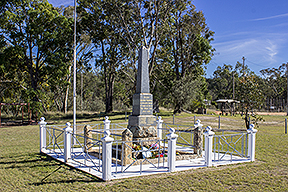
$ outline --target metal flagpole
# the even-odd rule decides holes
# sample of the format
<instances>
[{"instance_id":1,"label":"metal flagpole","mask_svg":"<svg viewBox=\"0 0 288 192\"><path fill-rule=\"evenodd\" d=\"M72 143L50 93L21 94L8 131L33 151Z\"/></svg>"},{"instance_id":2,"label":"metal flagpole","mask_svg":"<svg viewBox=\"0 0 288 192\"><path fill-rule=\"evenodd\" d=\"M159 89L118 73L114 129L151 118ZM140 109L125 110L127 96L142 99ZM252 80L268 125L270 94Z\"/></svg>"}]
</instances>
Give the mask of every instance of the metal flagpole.
<instances>
[{"instance_id":1,"label":"metal flagpole","mask_svg":"<svg viewBox=\"0 0 288 192\"><path fill-rule=\"evenodd\" d=\"M286 64L286 71L287 85L287 96L286 105L287 117L288 115L288 61Z\"/></svg>"},{"instance_id":2,"label":"metal flagpole","mask_svg":"<svg viewBox=\"0 0 288 192\"><path fill-rule=\"evenodd\" d=\"M74 55L73 74L73 137L75 133L76 135L76 56L77 58L76 53L76 0L74 0L74 44L73 48L74 50L73 57ZM75 138L74 136L73 143L74 145Z\"/></svg>"}]
</instances>

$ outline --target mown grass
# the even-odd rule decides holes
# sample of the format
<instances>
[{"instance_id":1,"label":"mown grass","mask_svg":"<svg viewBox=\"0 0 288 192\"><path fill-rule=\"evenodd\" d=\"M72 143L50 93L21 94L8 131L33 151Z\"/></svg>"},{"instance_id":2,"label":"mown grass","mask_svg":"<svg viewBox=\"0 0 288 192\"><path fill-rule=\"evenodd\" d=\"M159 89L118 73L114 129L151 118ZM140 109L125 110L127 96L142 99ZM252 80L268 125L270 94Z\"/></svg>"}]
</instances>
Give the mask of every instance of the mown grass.
<instances>
[{"instance_id":1,"label":"mown grass","mask_svg":"<svg viewBox=\"0 0 288 192\"><path fill-rule=\"evenodd\" d=\"M288 135L284 135L284 122L285 116L265 116L265 122L261 122L257 132L256 153L256 161L249 163L191 170L180 172L147 176L104 182L99 179L62 164L44 155L39 154L39 126L33 126L11 127L0 128L0 191L233 191L288 191ZM226 116L221 118L221 129L236 128L243 128L244 124L239 116L235 117ZM218 128L218 116L197 116L205 126L212 124L212 128ZM194 120L194 114L182 114L175 117L176 123L183 124L192 125ZM111 122L121 122L125 121L125 114L118 114L110 117ZM165 122L173 122L172 114L162 115ZM99 117L93 117L86 120L91 122L100 121ZM72 121L68 118L60 121ZM54 122L52 117L48 122Z\"/></svg>"}]
</instances>

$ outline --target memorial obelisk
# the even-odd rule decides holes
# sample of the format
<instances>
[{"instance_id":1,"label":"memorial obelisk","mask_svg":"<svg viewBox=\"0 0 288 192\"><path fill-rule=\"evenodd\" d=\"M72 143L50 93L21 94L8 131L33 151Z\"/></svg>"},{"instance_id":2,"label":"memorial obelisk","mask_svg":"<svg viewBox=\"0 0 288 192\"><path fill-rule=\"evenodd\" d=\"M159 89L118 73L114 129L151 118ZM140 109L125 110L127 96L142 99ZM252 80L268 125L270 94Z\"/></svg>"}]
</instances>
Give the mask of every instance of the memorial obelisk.
<instances>
[{"instance_id":1,"label":"memorial obelisk","mask_svg":"<svg viewBox=\"0 0 288 192\"><path fill-rule=\"evenodd\" d=\"M132 132L134 140L138 138L146 138L157 137L156 126L156 119L153 115L153 97L149 90L149 68L148 66L149 50L144 47L142 47L139 52L138 68L137 77L136 92L133 96L133 108L132 115L129 116L128 129Z\"/></svg>"}]
</instances>

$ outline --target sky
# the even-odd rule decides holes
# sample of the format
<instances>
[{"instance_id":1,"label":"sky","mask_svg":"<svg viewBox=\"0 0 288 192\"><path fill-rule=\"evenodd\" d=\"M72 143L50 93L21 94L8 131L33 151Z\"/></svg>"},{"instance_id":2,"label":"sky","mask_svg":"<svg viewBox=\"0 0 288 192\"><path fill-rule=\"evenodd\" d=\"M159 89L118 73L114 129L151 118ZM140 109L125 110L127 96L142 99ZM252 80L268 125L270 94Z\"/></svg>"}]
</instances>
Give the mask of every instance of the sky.
<instances>
[{"instance_id":1,"label":"sky","mask_svg":"<svg viewBox=\"0 0 288 192\"><path fill-rule=\"evenodd\" d=\"M208 27L215 32L214 39L212 45L216 50L215 54L212 58L211 62L207 65L206 77L212 77L213 73L218 66L223 66L223 64L228 64L235 66L236 62L238 61L242 63L242 57L245 56L245 64L253 71L257 74L260 74L260 69L277 68L283 63L288 63L288 0L193 0L197 10L203 11ZM55 6L66 5L73 5L74 0L49 0L47 1Z\"/></svg>"},{"instance_id":2,"label":"sky","mask_svg":"<svg viewBox=\"0 0 288 192\"><path fill-rule=\"evenodd\" d=\"M236 62L238 61L242 63L242 57L245 56L245 64L253 71L257 74L260 74L260 69L277 68L283 63L288 63L288 0L202 0L193 0L197 10L203 11L207 23L210 29L215 32L214 39L212 45L216 50L215 54L207 67L207 77L211 77L217 66L223 66L224 63L235 66Z\"/></svg>"}]
</instances>

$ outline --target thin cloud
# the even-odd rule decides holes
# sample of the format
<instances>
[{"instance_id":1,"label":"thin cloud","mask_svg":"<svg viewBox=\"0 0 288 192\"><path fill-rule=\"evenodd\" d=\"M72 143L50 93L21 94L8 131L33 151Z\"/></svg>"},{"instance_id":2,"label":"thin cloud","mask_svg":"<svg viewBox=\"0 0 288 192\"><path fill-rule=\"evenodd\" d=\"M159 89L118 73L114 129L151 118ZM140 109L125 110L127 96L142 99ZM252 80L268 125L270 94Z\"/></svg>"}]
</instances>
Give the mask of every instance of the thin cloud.
<instances>
[{"instance_id":1,"label":"thin cloud","mask_svg":"<svg viewBox=\"0 0 288 192\"><path fill-rule=\"evenodd\" d=\"M217 52L221 54L215 55L213 59L219 61L223 63L236 63L236 61L241 59L243 55L250 60L260 63L264 66L268 66L274 64L278 62L278 57L280 46L284 42L277 38L276 39L272 39L267 36L265 37L254 37L243 39L228 41L213 44L213 47L215 47Z\"/></svg>"},{"instance_id":2,"label":"thin cloud","mask_svg":"<svg viewBox=\"0 0 288 192\"><path fill-rule=\"evenodd\" d=\"M254 19L250 20L252 21L260 21L272 19L286 17L288 17L288 13L284 13L286 14L282 14L268 17Z\"/></svg>"},{"instance_id":3,"label":"thin cloud","mask_svg":"<svg viewBox=\"0 0 288 192\"><path fill-rule=\"evenodd\" d=\"M269 60L271 61L275 61L274 56L278 54L278 49L277 45L273 42L269 40L268 40L267 44L268 43L267 47L266 45L266 49L268 52L269 57L270 55Z\"/></svg>"}]
</instances>

